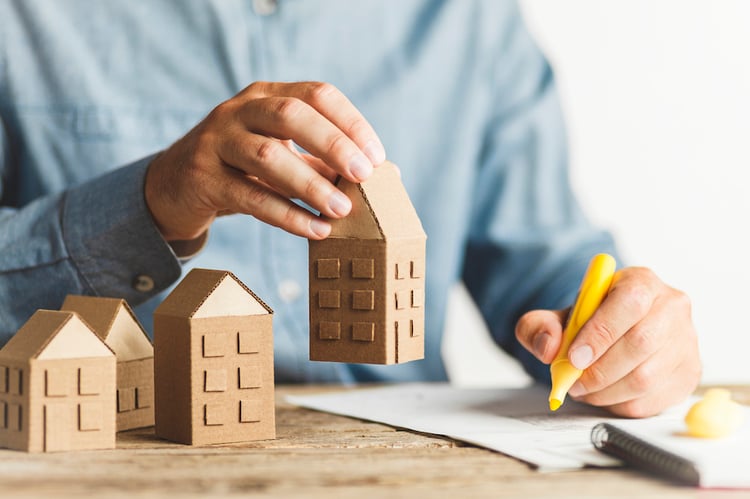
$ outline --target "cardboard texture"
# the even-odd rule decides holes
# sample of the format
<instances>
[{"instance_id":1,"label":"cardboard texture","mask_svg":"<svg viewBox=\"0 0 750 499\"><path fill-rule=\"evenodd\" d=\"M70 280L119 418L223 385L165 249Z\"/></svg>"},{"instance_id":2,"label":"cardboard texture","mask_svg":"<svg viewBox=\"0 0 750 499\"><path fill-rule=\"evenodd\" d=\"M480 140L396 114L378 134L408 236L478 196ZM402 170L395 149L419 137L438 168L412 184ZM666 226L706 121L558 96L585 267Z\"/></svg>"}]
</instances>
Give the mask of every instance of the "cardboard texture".
<instances>
[{"instance_id":1,"label":"cardboard texture","mask_svg":"<svg viewBox=\"0 0 750 499\"><path fill-rule=\"evenodd\" d=\"M33 452L45 452L92 449L110 449L115 447L115 410L116 362L114 353L75 312L39 310L21 328L0 351L0 410L4 409L4 417L0 417L0 447Z\"/></svg>"},{"instance_id":2,"label":"cardboard texture","mask_svg":"<svg viewBox=\"0 0 750 499\"><path fill-rule=\"evenodd\" d=\"M61 308L63 310L76 312L91 326L94 331L114 352L117 358L117 431L121 431L154 425L154 403L153 346L129 305L122 299L73 295L68 295Z\"/></svg>"},{"instance_id":3,"label":"cardboard texture","mask_svg":"<svg viewBox=\"0 0 750 499\"><path fill-rule=\"evenodd\" d=\"M272 310L229 271L193 269L175 288L154 313L155 422L157 436L184 444L199 445L259 440L275 438Z\"/></svg>"},{"instance_id":4,"label":"cardboard texture","mask_svg":"<svg viewBox=\"0 0 750 499\"><path fill-rule=\"evenodd\" d=\"M401 181L395 165L386 162L376 168L372 176L365 182L357 185L339 177L337 185L353 202L352 212L343 219L328 219L332 226L331 236L321 241L309 241L310 360L355 363L393 364L422 359L424 355L424 305L426 236L416 212Z\"/></svg>"}]
</instances>

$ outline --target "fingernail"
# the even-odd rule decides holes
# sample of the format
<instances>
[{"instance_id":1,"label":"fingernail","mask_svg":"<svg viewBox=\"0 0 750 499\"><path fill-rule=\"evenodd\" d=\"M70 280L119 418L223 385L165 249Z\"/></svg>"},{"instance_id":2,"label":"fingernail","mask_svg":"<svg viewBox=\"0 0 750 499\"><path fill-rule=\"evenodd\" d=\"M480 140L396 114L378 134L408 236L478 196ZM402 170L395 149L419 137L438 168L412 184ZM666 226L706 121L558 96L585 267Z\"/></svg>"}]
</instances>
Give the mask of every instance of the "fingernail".
<instances>
[{"instance_id":1,"label":"fingernail","mask_svg":"<svg viewBox=\"0 0 750 499\"><path fill-rule=\"evenodd\" d=\"M593 351L591 347L587 345L584 345L569 352L569 359L575 368L580 369L584 369L588 367L591 363L593 359Z\"/></svg>"},{"instance_id":2,"label":"fingernail","mask_svg":"<svg viewBox=\"0 0 750 499\"><path fill-rule=\"evenodd\" d=\"M540 359L543 359L545 354L550 337L550 335L546 333L540 333L536 335L533 341L533 347L535 355Z\"/></svg>"},{"instance_id":3,"label":"fingernail","mask_svg":"<svg viewBox=\"0 0 750 499\"><path fill-rule=\"evenodd\" d=\"M363 181L369 177L372 172L372 164L364 154L358 152L352 156L349 162L349 168L352 175L359 181Z\"/></svg>"},{"instance_id":4,"label":"fingernail","mask_svg":"<svg viewBox=\"0 0 750 499\"><path fill-rule=\"evenodd\" d=\"M577 382L568 390L568 395L571 397L577 397L581 396L585 394L585 389L581 383Z\"/></svg>"},{"instance_id":5,"label":"fingernail","mask_svg":"<svg viewBox=\"0 0 750 499\"><path fill-rule=\"evenodd\" d=\"M386 157L385 151L382 145L379 141L371 140L364 146L363 151L369 159L373 165L378 165L385 161Z\"/></svg>"},{"instance_id":6,"label":"fingernail","mask_svg":"<svg viewBox=\"0 0 750 499\"><path fill-rule=\"evenodd\" d=\"M313 218L309 224L309 228L312 233L316 236L321 238L325 238L330 234L331 230L330 224L324 221L317 218Z\"/></svg>"},{"instance_id":7,"label":"fingernail","mask_svg":"<svg viewBox=\"0 0 750 499\"><path fill-rule=\"evenodd\" d=\"M342 217L347 215L351 210L352 206L351 202L348 197L343 194L339 192L333 192L329 199L329 207L333 212Z\"/></svg>"}]
</instances>

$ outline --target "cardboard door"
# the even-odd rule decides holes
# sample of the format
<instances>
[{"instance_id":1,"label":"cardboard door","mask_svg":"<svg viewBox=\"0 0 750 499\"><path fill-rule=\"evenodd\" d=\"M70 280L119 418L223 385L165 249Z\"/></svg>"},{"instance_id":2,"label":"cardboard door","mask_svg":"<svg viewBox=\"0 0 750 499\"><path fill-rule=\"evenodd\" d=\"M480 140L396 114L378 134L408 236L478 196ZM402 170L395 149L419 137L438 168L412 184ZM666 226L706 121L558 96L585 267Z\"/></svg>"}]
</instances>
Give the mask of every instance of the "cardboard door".
<instances>
[{"instance_id":1,"label":"cardboard door","mask_svg":"<svg viewBox=\"0 0 750 499\"><path fill-rule=\"evenodd\" d=\"M74 407L64 403L57 403L55 404L46 404L44 408L44 451L47 452L69 450L71 446L71 438L72 434L76 429L74 425L75 421L73 415Z\"/></svg>"}]
</instances>

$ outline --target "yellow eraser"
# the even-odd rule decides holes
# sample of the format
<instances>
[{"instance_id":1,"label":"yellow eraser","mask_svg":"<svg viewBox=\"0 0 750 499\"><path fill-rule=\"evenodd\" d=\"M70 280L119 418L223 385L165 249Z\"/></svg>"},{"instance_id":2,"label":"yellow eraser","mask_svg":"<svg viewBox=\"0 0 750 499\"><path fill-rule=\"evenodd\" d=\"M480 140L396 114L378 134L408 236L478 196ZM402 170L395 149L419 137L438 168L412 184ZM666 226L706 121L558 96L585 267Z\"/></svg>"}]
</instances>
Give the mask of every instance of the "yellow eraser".
<instances>
[{"instance_id":1,"label":"yellow eraser","mask_svg":"<svg viewBox=\"0 0 750 499\"><path fill-rule=\"evenodd\" d=\"M743 415L740 405L732 400L730 392L725 389L709 389L701 400L695 403L689 410L685 417L689 435L702 438L718 438L726 436L737 430L742 425Z\"/></svg>"}]
</instances>

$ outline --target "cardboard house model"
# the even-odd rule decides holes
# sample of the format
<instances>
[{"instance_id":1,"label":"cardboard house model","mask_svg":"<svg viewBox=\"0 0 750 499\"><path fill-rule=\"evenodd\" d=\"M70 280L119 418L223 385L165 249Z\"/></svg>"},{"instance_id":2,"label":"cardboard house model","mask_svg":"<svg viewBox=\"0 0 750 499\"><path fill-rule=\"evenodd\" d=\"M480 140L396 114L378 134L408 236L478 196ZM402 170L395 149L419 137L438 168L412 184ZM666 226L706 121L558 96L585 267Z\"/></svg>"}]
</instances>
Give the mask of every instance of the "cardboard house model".
<instances>
[{"instance_id":1,"label":"cardboard house model","mask_svg":"<svg viewBox=\"0 0 750 499\"><path fill-rule=\"evenodd\" d=\"M149 339L130 307L123 299L68 295L61 309L78 313L115 354L117 359L117 431L150 426L154 425L154 414L153 391L154 387L153 364L153 348Z\"/></svg>"},{"instance_id":2,"label":"cardboard house model","mask_svg":"<svg viewBox=\"0 0 750 499\"><path fill-rule=\"evenodd\" d=\"M272 310L231 272L193 268L154 312L154 327L156 435L169 440L195 445L235 442L275 438Z\"/></svg>"},{"instance_id":3,"label":"cardboard house model","mask_svg":"<svg viewBox=\"0 0 750 499\"><path fill-rule=\"evenodd\" d=\"M424 358L424 308L426 236L415 210L401 181L397 168L388 161L376 168L368 180L358 185L339 178L337 187L352 200L352 212L346 218L330 220L332 231L328 239L309 242L310 336L310 360L385 364L400 363Z\"/></svg>"},{"instance_id":4,"label":"cardboard house model","mask_svg":"<svg viewBox=\"0 0 750 499\"><path fill-rule=\"evenodd\" d=\"M73 312L38 310L0 351L0 446L13 449L35 452L115 448L115 386L116 366L115 355L97 335Z\"/></svg>"}]
</instances>

